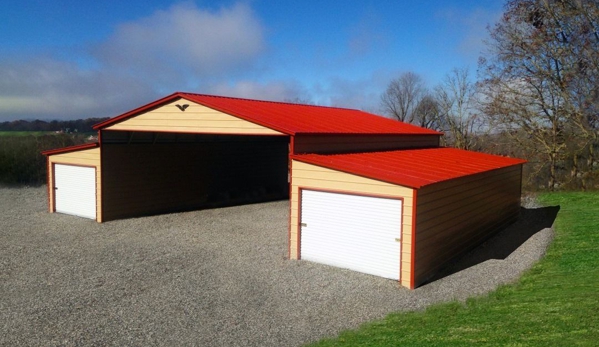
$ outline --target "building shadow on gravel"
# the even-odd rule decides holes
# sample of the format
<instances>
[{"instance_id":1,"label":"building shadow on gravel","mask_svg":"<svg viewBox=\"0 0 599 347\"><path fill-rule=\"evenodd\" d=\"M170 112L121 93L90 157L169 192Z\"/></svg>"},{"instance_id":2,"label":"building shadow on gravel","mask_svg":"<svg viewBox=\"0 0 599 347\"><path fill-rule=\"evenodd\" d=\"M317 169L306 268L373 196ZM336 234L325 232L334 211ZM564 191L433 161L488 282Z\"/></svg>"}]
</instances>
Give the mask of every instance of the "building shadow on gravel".
<instances>
[{"instance_id":1,"label":"building shadow on gravel","mask_svg":"<svg viewBox=\"0 0 599 347\"><path fill-rule=\"evenodd\" d=\"M483 243L449 264L428 281L427 283L433 282L489 260L494 259L504 260L530 238L537 233L552 226L560 209L560 206L548 206L550 207L530 208L521 208L519 219L513 224L499 232Z\"/></svg>"}]
</instances>

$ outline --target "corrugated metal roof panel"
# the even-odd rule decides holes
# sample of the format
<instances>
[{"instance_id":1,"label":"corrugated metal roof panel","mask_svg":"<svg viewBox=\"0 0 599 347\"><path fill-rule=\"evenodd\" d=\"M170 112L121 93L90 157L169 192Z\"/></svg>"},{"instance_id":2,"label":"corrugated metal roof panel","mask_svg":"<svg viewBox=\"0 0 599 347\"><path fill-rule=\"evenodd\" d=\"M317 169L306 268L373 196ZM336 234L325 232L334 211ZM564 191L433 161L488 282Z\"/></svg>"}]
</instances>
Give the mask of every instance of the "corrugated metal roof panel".
<instances>
[{"instance_id":1,"label":"corrugated metal roof panel","mask_svg":"<svg viewBox=\"0 0 599 347\"><path fill-rule=\"evenodd\" d=\"M236 98L178 92L164 98L98 124L93 128L100 129L127 119L150 109L179 98L183 98L266 127L291 135L304 133L366 134L442 135L439 132L396 121L358 110L341 108L297 104Z\"/></svg>"},{"instance_id":2,"label":"corrugated metal roof panel","mask_svg":"<svg viewBox=\"0 0 599 347\"><path fill-rule=\"evenodd\" d=\"M424 186L461 177L525 163L525 160L451 148L432 148L428 149L401 150L381 152L323 155L315 154L295 155L291 157L296 160L379 180L413 188L420 188Z\"/></svg>"},{"instance_id":3,"label":"corrugated metal roof panel","mask_svg":"<svg viewBox=\"0 0 599 347\"><path fill-rule=\"evenodd\" d=\"M328 107L246 99L185 93L181 93L182 97L204 105L274 129L292 135L299 133L352 133L403 134L439 134L438 132L393 120L358 110L342 108Z\"/></svg>"}]
</instances>

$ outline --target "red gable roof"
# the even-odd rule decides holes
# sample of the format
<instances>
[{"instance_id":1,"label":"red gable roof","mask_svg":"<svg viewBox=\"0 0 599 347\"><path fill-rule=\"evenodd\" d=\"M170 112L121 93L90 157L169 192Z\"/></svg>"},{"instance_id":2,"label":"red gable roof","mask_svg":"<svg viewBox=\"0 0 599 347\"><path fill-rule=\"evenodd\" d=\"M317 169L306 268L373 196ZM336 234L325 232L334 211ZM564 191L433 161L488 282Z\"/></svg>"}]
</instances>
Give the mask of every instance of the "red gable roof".
<instances>
[{"instance_id":1,"label":"red gable roof","mask_svg":"<svg viewBox=\"0 0 599 347\"><path fill-rule=\"evenodd\" d=\"M170 102L182 98L272 129L290 135L301 133L367 134L395 134L418 135L441 135L441 133L409 124L400 122L358 110L342 108L307 105L216 96L177 92L159 100L103 122L95 125L94 129L99 130Z\"/></svg>"},{"instance_id":2,"label":"red gable roof","mask_svg":"<svg viewBox=\"0 0 599 347\"><path fill-rule=\"evenodd\" d=\"M291 158L299 161L354 174L369 178L418 189L424 186L452 179L525 163L526 161L521 159L505 157L451 148L431 148L429 149L399 150L392 151L345 154L322 155L316 154L295 155Z\"/></svg>"}]
</instances>

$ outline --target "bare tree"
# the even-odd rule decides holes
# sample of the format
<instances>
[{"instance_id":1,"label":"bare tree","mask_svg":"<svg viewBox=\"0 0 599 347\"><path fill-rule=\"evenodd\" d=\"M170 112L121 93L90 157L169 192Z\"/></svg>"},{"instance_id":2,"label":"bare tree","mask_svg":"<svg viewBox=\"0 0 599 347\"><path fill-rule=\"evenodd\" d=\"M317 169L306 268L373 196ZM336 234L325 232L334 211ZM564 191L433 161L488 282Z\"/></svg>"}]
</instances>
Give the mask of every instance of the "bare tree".
<instances>
[{"instance_id":1,"label":"bare tree","mask_svg":"<svg viewBox=\"0 0 599 347\"><path fill-rule=\"evenodd\" d=\"M425 84L420 76L412 72L407 72L402 74L397 78L392 80L381 97L381 103L385 113L398 120L403 122L414 123L414 110L426 92Z\"/></svg>"},{"instance_id":2,"label":"bare tree","mask_svg":"<svg viewBox=\"0 0 599 347\"><path fill-rule=\"evenodd\" d=\"M597 1L579 0L508 0L503 18L490 30L491 38L487 44L489 51L486 57L481 58L479 69L482 79L480 85L484 94L484 109L496 130L515 135L526 134L526 142L520 136L513 136L514 141L524 144L534 143L532 151L544 157L548 164L549 172L548 188L552 189L558 185L558 166L570 155L580 156L582 152L592 154L598 138L597 119L598 110L597 93L599 62L599 8Z\"/></svg>"},{"instance_id":3,"label":"bare tree","mask_svg":"<svg viewBox=\"0 0 599 347\"><path fill-rule=\"evenodd\" d=\"M475 86L469 79L469 74L467 69L454 69L452 72L446 75L442 83L435 88L435 96L439 111L438 120L439 127L445 132L445 140L447 144L457 148L466 149L470 149L475 145L477 137L477 132L481 126L481 120L476 113L475 92Z\"/></svg>"},{"instance_id":4,"label":"bare tree","mask_svg":"<svg viewBox=\"0 0 599 347\"><path fill-rule=\"evenodd\" d=\"M443 130L440 122L439 116L440 114L439 105L437 101L433 95L426 93L420 100L416 106L413 113L413 124L423 127L435 130Z\"/></svg>"}]
</instances>

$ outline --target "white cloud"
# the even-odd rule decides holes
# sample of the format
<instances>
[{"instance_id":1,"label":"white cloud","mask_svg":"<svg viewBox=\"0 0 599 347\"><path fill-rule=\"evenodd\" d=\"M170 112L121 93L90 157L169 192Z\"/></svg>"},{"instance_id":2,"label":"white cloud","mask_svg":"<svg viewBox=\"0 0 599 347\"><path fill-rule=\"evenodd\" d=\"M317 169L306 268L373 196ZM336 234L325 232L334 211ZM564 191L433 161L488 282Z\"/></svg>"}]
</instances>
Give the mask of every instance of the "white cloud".
<instances>
[{"instance_id":1,"label":"white cloud","mask_svg":"<svg viewBox=\"0 0 599 347\"><path fill-rule=\"evenodd\" d=\"M186 3L173 6L167 10L161 10L148 17L132 22L119 25L112 36L105 42L93 50L93 54L104 64L119 69L132 71L142 76L151 74L154 79L159 77L161 82L179 82L183 79L203 78L226 75L252 64L265 48L264 29L247 4L238 4L212 12L198 8L194 4Z\"/></svg>"},{"instance_id":2,"label":"white cloud","mask_svg":"<svg viewBox=\"0 0 599 347\"><path fill-rule=\"evenodd\" d=\"M131 102L151 101L148 96L154 97L152 90L138 81L126 76L114 75L96 71L83 71L71 64L48 59L35 59L21 62L5 62L0 65L0 121L22 118L60 119L114 116L136 105Z\"/></svg>"},{"instance_id":3,"label":"white cloud","mask_svg":"<svg viewBox=\"0 0 599 347\"><path fill-rule=\"evenodd\" d=\"M179 4L137 20L119 25L107 39L88 51L68 56L68 61L49 56L7 60L0 51L0 121L17 118L64 119L115 116L178 90L276 101L299 100L325 105L364 109L376 113L379 105L380 93L388 83L389 73L380 71L360 79L335 78L332 71L328 78L322 76L323 84L305 86L293 79L275 79L255 78L263 67L265 44L264 29L248 5L239 4L216 11L203 10L192 4ZM372 19L358 26L349 45L349 55L367 54L371 48L366 43L373 32Z\"/></svg>"},{"instance_id":4,"label":"white cloud","mask_svg":"<svg viewBox=\"0 0 599 347\"><path fill-rule=\"evenodd\" d=\"M276 101L287 101L299 99L304 100L312 100L307 91L296 82L279 80L280 81L272 81L264 83L258 83L250 81L239 81L233 84L221 83L210 86L206 88L206 93L217 95L221 95L245 98L265 100Z\"/></svg>"},{"instance_id":5,"label":"white cloud","mask_svg":"<svg viewBox=\"0 0 599 347\"><path fill-rule=\"evenodd\" d=\"M119 25L105 41L91 48L87 53L81 51L68 57L69 61L48 55L9 57L0 55L0 121L19 118L63 119L114 116L177 90L184 90L204 92L221 81L234 81L243 76L242 71L253 71L262 52L265 48L264 29L260 22L247 5L239 4L213 12L201 9L190 3L175 5L165 10L160 10L147 17ZM275 82L260 85L242 81L229 87L232 93L242 96L284 98L295 93L291 83Z\"/></svg>"},{"instance_id":6,"label":"white cloud","mask_svg":"<svg viewBox=\"0 0 599 347\"><path fill-rule=\"evenodd\" d=\"M349 108L359 109L376 114L381 114L380 105L380 96L389 81L390 72L381 70L375 72L370 75L363 78L353 80L340 77L331 77L326 85L315 85L312 90L314 95L320 95L321 97L315 100L318 104Z\"/></svg>"}]
</instances>

